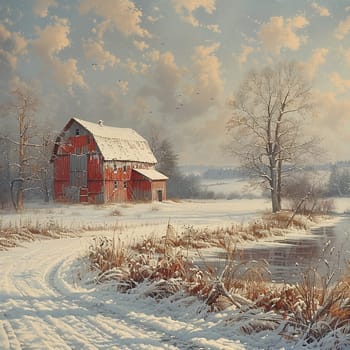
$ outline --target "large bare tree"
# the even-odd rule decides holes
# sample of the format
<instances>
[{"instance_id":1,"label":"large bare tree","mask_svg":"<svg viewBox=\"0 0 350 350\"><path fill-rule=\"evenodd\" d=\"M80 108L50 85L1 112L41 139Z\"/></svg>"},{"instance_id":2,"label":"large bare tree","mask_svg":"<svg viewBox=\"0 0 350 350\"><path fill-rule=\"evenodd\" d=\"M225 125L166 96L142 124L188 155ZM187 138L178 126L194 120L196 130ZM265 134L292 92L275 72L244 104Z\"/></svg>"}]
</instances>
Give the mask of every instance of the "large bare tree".
<instances>
[{"instance_id":1,"label":"large bare tree","mask_svg":"<svg viewBox=\"0 0 350 350\"><path fill-rule=\"evenodd\" d=\"M40 147L40 145L33 143L33 139L38 136L34 123L34 115L37 110L38 104L38 100L32 92L23 88L17 88L16 90L12 91L10 99L3 109L5 112L6 116L13 117L16 119L16 133L11 133L10 130L2 130L0 137L11 145L16 149L17 157L11 162L10 166L12 167L10 184L12 200L14 206L17 211L23 211L23 195L25 188L25 183L31 181L34 175L32 166L34 157L30 149Z\"/></svg>"},{"instance_id":2,"label":"large bare tree","mask_svg":"<svg viewBox=\"0 0 350 350\"><path fill-rule=\"evenodd\" d=\"M305 119L310 116L313 109L311 87L309 83L303 76L297 63L285 62L273 67L266 67L260 70L253 70L249 72L244 80L240 85L233 101L233 114L227 125L227 129L232 137L229 148L232 153L239 158L241 166L247 170L248 174L257 179L268 188L271 194L272 211L277 213L281 208L281 195L284 173L290 170L308 154L316 143L315 139L305 137L303 126Z\"/></svg>"}]
</instances>

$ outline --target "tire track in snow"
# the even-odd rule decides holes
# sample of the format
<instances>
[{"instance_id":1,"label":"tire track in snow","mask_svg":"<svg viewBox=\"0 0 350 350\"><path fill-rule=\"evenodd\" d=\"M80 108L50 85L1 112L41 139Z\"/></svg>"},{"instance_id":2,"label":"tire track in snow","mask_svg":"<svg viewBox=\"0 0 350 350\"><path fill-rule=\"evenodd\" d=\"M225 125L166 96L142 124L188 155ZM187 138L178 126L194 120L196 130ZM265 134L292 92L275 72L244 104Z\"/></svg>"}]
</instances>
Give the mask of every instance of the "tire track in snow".
<instances>
[{"instance_id":1,"label":"tire track in snow","mask_svg":"<svg viewBox=\"0 0 350 350\"><path fill-rule=\"evenodd\" d=\"M14 249L8 254L6 264L4 256L0 256L0 265L5 273L0 276L0 299L4 308L3 317L0 318L0 349L31 349L138 349L145 347L152 349L179 349L167 343L163 340L169 337L156 328L148 327L141 322L134 324L135 320L127 317L122 313L118 314L115 309L111 312L105 307L101 310L100 301L86 292L78 291L66 283L63 278L70 262L76 253L66 247L57 250L53 249L55 241L46 241L39 243L31 244L25 249Z\"/></svg>"},{"instance_id":2,"label":"tire track in snow","mask_svg":"<svg viewBox=\"0 0 350 350\"><path fill-rule=\"evenodd\" d=\"M186 322L174 320L169 317L159 315L151 311L140 308L141 303L133 304L129 301L124 304L124 295L97 292L93 289L89 290L76 288L70 277L73 260L86 250L79 239L71 238L58 241L46 241L30 243L26 249L13 249L5 256L0 254L0 268L5 273L0 275L0 301L4 307L3 318L0 312L0 348L12 350L47 349L106 349L167 349L174 350L178 349L197 350L207 348L200 342L205 340L205 328L199 328ZM213 349L230 349L219 342ZM230 340L225 339L225 344L231 344Z\"/></svg>"}]
</instances>

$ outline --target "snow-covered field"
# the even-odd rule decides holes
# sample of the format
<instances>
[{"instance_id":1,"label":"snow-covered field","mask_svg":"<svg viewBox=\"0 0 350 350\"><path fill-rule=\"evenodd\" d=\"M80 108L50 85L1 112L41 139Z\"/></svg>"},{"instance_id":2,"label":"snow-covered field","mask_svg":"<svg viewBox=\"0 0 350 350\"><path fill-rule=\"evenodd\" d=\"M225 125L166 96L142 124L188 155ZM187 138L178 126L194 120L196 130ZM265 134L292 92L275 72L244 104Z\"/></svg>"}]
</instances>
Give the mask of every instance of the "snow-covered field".
<instances>
[{"instance_id":1,"label":"snow-covered field","mask_svg":"<svg viewBox=\"0 0 350 350\"><path fill-rule=\"evenodd\" d=\"M201 184L202 188L208 191L212 191L217 194L223 194L226 198L226 196L233 195L245 197L262 197L262 189L253 187L251 183L244 179L233 179L229 178L227 179L201 179Z\"/></svg>"},{"instance_id":2,"label":"snow-covered field","mask_svg":"<svg viewBox=\"0 0 350 350\"><path fill-rule=\"evenodd\" d=\"M14 225L27 222L42 224L46 222L54 222L71 229L90 228L78 237L53 240L46 239L23 243L21 247L17 247L0 253L0 349L269 349L296 349L295 344L285 342L277 332L263 332L247 335L240 330L247 321L230 309L220 313L200 313L200 303L192 297L173 299L158 302L148 297L142 297L143 293L125 294L116 293L114 285L96 285L87 283L90 273L78 259L86 254L91 238L96 235L118 235L122 240L129 241L151 234L163 235L169 220L178 230L185 225L227 226L233 222L245 222L269 209L270 203L263 199L233 201L202 201L150 203L106 206L101 207L80 205L43 207L33 204L21 215L1 212L1 225ZM339 207L340 211L350 208L345 201Z\"/></svg>"}]
</instances>

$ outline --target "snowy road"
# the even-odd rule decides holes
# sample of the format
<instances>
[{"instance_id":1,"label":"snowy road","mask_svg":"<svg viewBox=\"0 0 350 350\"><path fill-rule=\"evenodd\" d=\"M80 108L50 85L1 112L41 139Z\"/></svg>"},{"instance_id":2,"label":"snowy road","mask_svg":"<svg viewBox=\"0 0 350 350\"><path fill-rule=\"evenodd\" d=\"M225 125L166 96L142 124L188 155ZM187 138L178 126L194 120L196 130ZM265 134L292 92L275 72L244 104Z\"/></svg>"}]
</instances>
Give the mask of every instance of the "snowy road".
<instances>
[{"instance_id":1,"label":"snowy road","mask_svg":"<svg viewBox=\"0 0 350 350\"><path fill-rule=\"evenodd\" d=\"M14 249L0 254L0 349L7 349L210 349L245 349L240 343L221 336L214 329L208 333L208 324L202 320L185 320L189 316L184 315L184 320L175 320L157 311L157 303L150 300L135 300L135 296L113 293L109 290L81 289L68 282L72 277L72 261L86 250L87 239L68 239L39 241L28 244L27 247Z\"/></svg>"}]
</instances>

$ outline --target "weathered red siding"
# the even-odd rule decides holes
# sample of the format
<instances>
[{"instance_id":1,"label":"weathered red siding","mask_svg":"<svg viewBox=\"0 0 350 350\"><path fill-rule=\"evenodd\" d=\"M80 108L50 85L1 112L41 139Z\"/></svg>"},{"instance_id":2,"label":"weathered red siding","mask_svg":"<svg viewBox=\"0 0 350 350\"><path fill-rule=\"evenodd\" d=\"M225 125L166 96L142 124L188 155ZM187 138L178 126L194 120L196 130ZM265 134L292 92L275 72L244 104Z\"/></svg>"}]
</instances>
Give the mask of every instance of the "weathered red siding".
<instances>
[{"instance_id":1,"label":"weathered red siding","mask_svg":"<svg viewBox=\"0 0 350 350\"><path fill-rule=\"evenodd\" d=\"M57 140L54 150L52 159L54 166L54 199L60 201L73 201L87 203L123 202L133 200L163 200L166 198L165 186L165 181L153 181L142 175L134 171L133 168L148 168L154 165L150 163L125 161L123 160L105 161L95 141L94 136L74 120L69 122Z\"/></svg>"},{"instance_id":2,"label":"weathered red siding","mask_svg":"<svg viewBox=\"0 0 350 350\"><path fill-rule=\"evenodd\" d=\"M129 165L125 165L126 168L124 172L124 165L120 162L109 162L105 162L104 169L105 196L105 202L122 202L128 200L128 189L130 185L131 172L132 172L131 164ZM123 185L126 184L126 187Z\"/></svg>"},{"instance_id":3,"label":"weathered red siding","mask_svg":"<svg viewBox=\"0 0 350 350\"><path fill-rule=\"evenodd\" d=\"M65 187L69 186L69 155L67 154L65 155L61 155L56 157L54 161L54 196L55 200L63 200L63 192Z\"/></svg>"},{"instance_id":4,"label":"weathered red siding","mask_svg":"<svg viewBox=\"0 0 350 350\"><path fill-rule=\"evenodd\" d=\"M131 200L152 200L151 183L151 181L144 176L139 173L135 171L133 171L131 177L130 185L128 189L128 199Z\"/></svg>"},{"instance_id":5,"label":"weathered red siding","mask_svg":"<svg viewBox=\"0 0 350 350\"><path fill-rule=\"evenodd\" d=\"M103 160L100 154L95 153L95 150L91 148L90 152L94 152L93 154L88 155L87 167L88 167L87 173L88 195L88 201L91 203L97 203L104 202L104 198L103 175Z\"/></svg>"},{"instance_id":6,"label":"weathered red siding","mask_svg":"<svg viewBox=\"0 0 350 350\"><path fill-rule=\"evenodd\" d=\"M152 200L159 201L167 200L166 199L166 180L154 180L153 179L151 189L152 187Z\"/></svg>"}]
</instances>

